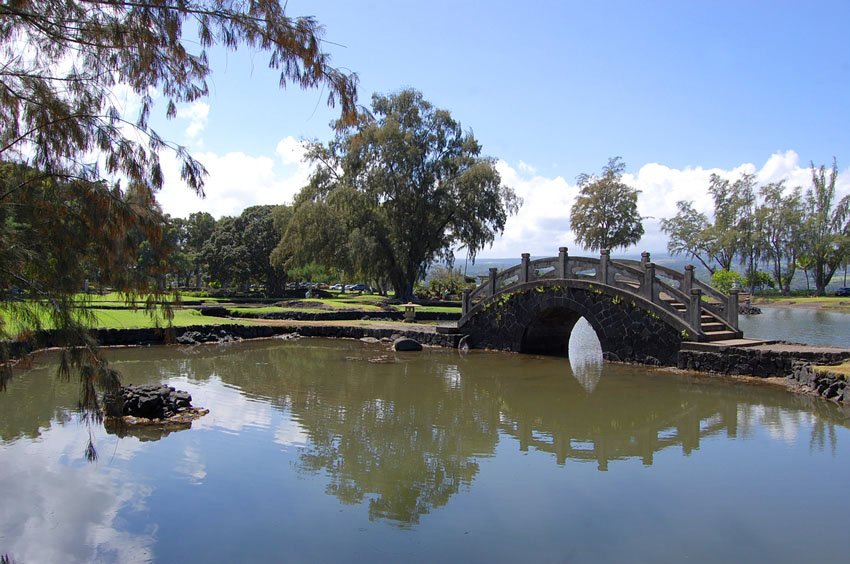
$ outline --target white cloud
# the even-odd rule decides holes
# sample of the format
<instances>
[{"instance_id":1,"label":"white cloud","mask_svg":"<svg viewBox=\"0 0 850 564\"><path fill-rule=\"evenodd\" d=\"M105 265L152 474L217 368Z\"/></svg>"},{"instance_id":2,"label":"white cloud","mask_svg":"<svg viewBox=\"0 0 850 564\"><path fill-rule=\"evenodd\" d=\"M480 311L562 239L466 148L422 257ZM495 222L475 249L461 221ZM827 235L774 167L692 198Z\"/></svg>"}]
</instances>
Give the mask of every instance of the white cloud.
<instances>
[{"instance_id":1,"label":"white cloud","mask_svg":"<svg viewBox=\"0 0 850 564\"><path fill-rule=\"evenodd\" d=\"M90 562L94 561L149 562L153 554L154 536L148 531L135 533L123 529L120 513L130 511L141 511L153 491L151 487L135 479L132 474L105 461L96 465L68 462L79 459L86 431L82 426L54 424L40 431L39 441L18 441L4 446L0 487L0 546L17 562ZM104 435L101 427L94 430L97 445L104 459L117 439Z\"/></svg>"},{"instance_id":2,"label":"white cloud","mask_svg":"<svg viewBox=\"0 0 850 564\"><path fill-rule=\"evenodd\" d=\"M520 159L518 166L519 171L524 173L533 174L537 172L535 167L532 166L521 160Z\"/></svg>"},{"instance_id":3,"label":"white cloud","mask_svg":"<svg viewBox=\"0 0 850 564\"><path fill-rule=\"evenodd\" d=\"M299 447L306 446L310 440L297 421L290 419L283 419L275 433L274 438L274 442L285 447Z\"/></svg>"},{"instance_id":4,"label":"white cloud","mask_svg":"<svg viewBox=\"0 0 850 564\"><path fill-rule=\"evenodd\" d=\"M197 198L179 179L177 163L171 156L163 158L166 181L159 198L164 210L174 216L184 217L195 211L206 211L217 217L237 214L250 205L289 203L309 179L313 167L304 161L305 144L291 136L279 141L270 156L234 152L221 155L209 152L195 155L209 170L205 199ZM646 163L635 172L624 175L624 182L640 190L637 209L644 218L645 235L638 246L627 250L632 253L648 250L655 253L665 252L667 239L660 229L660 220L675 215L677 200L693 201L695 208L710 215L714 207L707 189L711 173L733 180L745 173L755 174L759 185L786 179L786 186L808 188L811 184L811 175L807 164L801 163L797 152L790 150L773 154L759 167L752 163L743 163L729 169L693 167L678 169L659 163ZM519 257L524 251L536 256L554 256L559 246L567 246L573 255L588 254L576 244L569 223L570 210L578 191L577 186L560 176L548 177L539 174L523 160L514 166L499 160L496 165L504 183L514 189L524 202L518 214L509 218L504 234L480 253L480 257L502 258ZM838 197L850 193L850 167L839 176Z\"/></svg>"},{"instance_id":5,"label":"white cloud","mask_svg":"<svg viewBox=\"0 0 850 564\"><path fill-rule=\"evenodd\" d=\"M253 205L290 203L299 190L307 183L312 169L303 159L305 149L302 143L289 136L278 143L272 156L250 155L240 152L233 152L222 155L210 152L193 154L208 170L205 189L206 197L202 199L193 193L180 179L178 162L171 153L163 155L162 162L165 180L163 189L157 197L164 211L176 217L185 217L194 212L205 211L217 218L227 215L239 215L245 208Z\"/></svg>"},{"instance_id":6,"label":"white cloud","mask_svg":"<svg viewBox=\"0 0 850 564\"><path fill-rule=\"evenodd\" d=\"M522 252L530 252L534 254L557 254L557 248L572 241L568 220L570 207L577 192L576 187L572 186L562 177L548 178L536 175L528 177L504 161L498 161L496 167L505 185L510 186L523 201L518 214L508 219L504 235L496 240L492 248L486 249L482 252L491 257L519 257Z\"/></svg>"},{"instance_id":7,"label":"white cloud","mask_svg":"<svg viewBox=\"0 0 850 564\"><path fill-rule=\"evenodd\" d=\"M676 202L680 200L692 201L696 209L711 215L714 206L707 190L710 175L715 173L732 181L744 173L756 174L759 185L784 179L788 188L800 186L805 190L811 185L811 174L807 164L801 163L797 152L790 150L771 155L761 167L751 163L744 163L730 169L691 167L676 169L657 163L646 163L637 172L624 175L625 182L641 191L638 201L638 211L644 218L645 234L638 246L628 249L629 254L647 250L657 253L666 251L667 236L660 231L660 219L672 217L676 212ZM577 246L569 226L569 217L572 204L578 192L576 185L568 182L561 177L549 178L531 173L530 168L522 161L514 167L501 160L497 168L505 184L512 187L523 198L524 203L519 213L509 219L503 236L481 253L482 257L502 258L519 257L521 253L528 252L535 256L554 256L559 246L568 246L571 254L588 254ZM850 167L840 173L837 185L837 198L850 193Z\"/></svg>"},{"instance_id":8,"label":"white cloud","mask_svg":"<svg viewBox=\"0 0 850 564\"><path fill-rule=\"evenodd\" d=\"M177 118L186 119L190 121L185 131L186 136L192 141L198 143L203 141L199 138L207 123L209 114L210 106L204 102L197 101L177 109Z\"/></svg>"}]
</instances>

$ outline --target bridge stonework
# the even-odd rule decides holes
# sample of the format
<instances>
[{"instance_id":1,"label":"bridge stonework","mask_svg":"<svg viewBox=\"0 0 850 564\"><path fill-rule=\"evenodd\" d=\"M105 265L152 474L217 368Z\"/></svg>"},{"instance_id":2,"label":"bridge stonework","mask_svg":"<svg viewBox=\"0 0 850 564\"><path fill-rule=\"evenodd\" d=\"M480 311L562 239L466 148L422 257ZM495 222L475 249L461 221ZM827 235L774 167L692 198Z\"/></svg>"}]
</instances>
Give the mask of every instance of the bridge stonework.
<instances>
[{"instance_id":1,"label":"bridge stonework","mask_svg":"<svg viewBox=\"0 0 850 564\"><path fill-rule=\"evenodd\" d=\"M573 280L548 280L520 284L488 301L463 323L462 332L468 335L469 346L518 352L567 356L569 337L576 322L583 316L589 323L598 337L604 357L608 360L670 366L676 366L683 335L651 309L651 303L642 304L641 297L607 288L603 291L592 283Z\"/></svg>"}]
</instances>

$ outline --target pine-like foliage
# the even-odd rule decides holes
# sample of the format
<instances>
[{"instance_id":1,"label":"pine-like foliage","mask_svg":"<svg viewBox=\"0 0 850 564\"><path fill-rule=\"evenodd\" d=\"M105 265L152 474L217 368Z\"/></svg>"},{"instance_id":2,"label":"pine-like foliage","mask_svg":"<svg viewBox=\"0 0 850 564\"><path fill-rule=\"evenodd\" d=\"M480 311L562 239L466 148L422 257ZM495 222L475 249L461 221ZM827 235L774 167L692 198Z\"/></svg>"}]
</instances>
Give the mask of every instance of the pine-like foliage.
<instances>
[{"instance_id":1,"label":"pine-like foliage","mask_svg":"<svg viewBox=\"0 0 850 564\"><path fill-rule=\"evenodd\" d=\"M630 187L621 181L626 166L619 157L610 159L601 176L582 174L576 179L580 190L571 211L570 222L577 242L587 249L592 250L626 248L637 243L644 234L642 219L637 210L637 199L640 191Z\"/></svg>"},{"instance_id":2,"label":"pine-like foliage","mask_svg":"<svg viewBox=\"0 0 850 564\"><path fill-rule=\"evenodd\" d=\"M59 369L63 377L78 374L82 383L81 404L84 414L101 417L95 387L109 388L117 384L117 374L106 364L85 328L91 325L84 302L76 294L93 272L103 284L124 292L129 301L145 295L151 308L159 300L158 267L169 250L161 232L166 225L155 199L163 181L159 153L172 150L180 161L182 178L191 190L203 195L205 169L181 146L165 141L148 124L156 91L163 97L165 115L175 117L177 104L195 101L207 94L208 61L206 49L217 44L233 51L241 46L269 53L269 66L280 71L280 86L327 87L329 105L341 106L341 124L353 123L356 116L356 77L332 67L321 43L322 29L313 18L290 18L278 0L161 0L134 2L87 0L10 0L0 3L0 344L0 389L9 378L10 340L35 335L44 327L54 328L52 344L66 346ZM129 91L140 100L136 115L123 115L117 91ZM138 271L140 243L146 252L145 272Z\"/></svg>"},{"instance_id":3,"label":"pine-like foliage","mask_svg":"<svg viewBox=\"0 0 850 564\"><path fill-rule=\"evenodd\" d=\"M427 266L437 260L452 263L454 248L462 247L471 259L503 231L508 217L517 211L521 202L512 189L503 185L493 159L481 155L482 148L471 132L466 132L447 110L435 108L417 90L408 89L389 95L373 94L371 113L354 126L345 128L327 145L313 144L308 155L318 166L308 185L297 196L280 245L272 255L272 261L290 268L315 262L342 269L351 277L362 274L371 280L389 280L398 299L411 299L414 283L423 276Z\"/></svg>"}]
</instances>

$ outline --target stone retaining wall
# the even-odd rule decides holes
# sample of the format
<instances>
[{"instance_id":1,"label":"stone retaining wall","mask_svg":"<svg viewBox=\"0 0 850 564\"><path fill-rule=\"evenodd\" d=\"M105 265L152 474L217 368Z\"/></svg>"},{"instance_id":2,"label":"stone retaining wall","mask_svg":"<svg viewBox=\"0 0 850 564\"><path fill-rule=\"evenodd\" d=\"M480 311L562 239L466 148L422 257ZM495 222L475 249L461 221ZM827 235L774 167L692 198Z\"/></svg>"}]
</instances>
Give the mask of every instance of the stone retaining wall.
<instances>
[{"instance_id":1,"label":"stone retaining wall","mask_svg":"<svg viewBox=\"0 0 850 564\"><path fill-rule=\"evenodd\" d=\"M421 331L414 326L402 329L354 326L303 326L298 328L277 326L205 325L173 328L169 329L157 328L129 329L105 329L91 330L100 346L150 345L157 344L192 344L208 342L225 342L243 339L268 338L279 335L297 333L303 337L352 338L373 337L378 339L402 336L414 339L423 344L456 348L462 336L458 334L444 334ZM43 331L30 342L21 342L11 343L11 357L21 357L35 350L60 346L62 344L52 331Z\"/></svg>"},{"instance_id":2,"label":"stone retaining wall","mask_svg":"<svg viewBox=\"0 0 850 564\"><path fill-rule=\"evenodd\" d=\"M811 362L798 361L793 364L792 370L787 378L801 387L804 391L841 403L850 403L850 387L847 387L845 376L827 371L815 371Z\"/></svg>"},{"instance_id":3,"label":"stone retaining wall","mask_svg":"<svg viewBox=\"0 0 850 564\"><path fill-rule=\"evenodd\" d=\"M672 325L642 306L650 307L645 301L614 288L607 288L604 293L591 283L572 281L537 282L518 286L514 292L501 294L499 298L473 310L459 331L469 334L470 347L542 354L566 355L570 333L580 317L584 317L592 327L598 338L606 360L669 366L675 366L683 336Z\"/></svg>"},{"instance_id":4,"label":"stone retaining wall","mask_svg":"<svg viewBox=\"0 0 850 564\"><path fill-rule=\"evenodd\" d=\"M850 358L850 351L825 351L821 350L803 351L774 350L751 347L721 347L716 351L679 351L677 367L681 369L730 375L738 375L762 377L785 377L791 374L794 364L801 361L813 364L836 364Z\"/></svg>"},{"instance_id":5,"label":"stone retaining wall","mask_svg":"<svg viewBox=\"0 0 850 564\"><path fill-rule=\"evenodd\" d=\"M256 319L291 320L308 321L345 321L369 319L373 320L400 321L404 320L404 313L396 311L383 311L373 312L351 311L306 312L302 311L257 313L249 312L236 312L223 307L214 306L200 309L202 315L221 317ZM461 313L435 312L416 312L416 319L423 321L455 321L460 319Z\"/></svg>"}]
</instances>

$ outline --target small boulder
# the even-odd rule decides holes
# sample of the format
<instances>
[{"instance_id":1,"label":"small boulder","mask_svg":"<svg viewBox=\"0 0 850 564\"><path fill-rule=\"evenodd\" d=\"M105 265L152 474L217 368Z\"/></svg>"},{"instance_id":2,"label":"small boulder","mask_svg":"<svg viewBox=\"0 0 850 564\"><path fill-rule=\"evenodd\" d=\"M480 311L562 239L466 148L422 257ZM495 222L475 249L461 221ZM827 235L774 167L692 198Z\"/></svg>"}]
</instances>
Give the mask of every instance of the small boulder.
<instances>
[{"instance_id":1,"label":"small boulder","mask_svg":"<svg viewBox=\"0 0 850 564\"><path fill-rule=\"evenodd\" d=\"M422 346L420 343L413 339L402 337L397 339L393 343L393 350L398 352L417 351L422 351Z\"/></svg>"}]
</instances>

